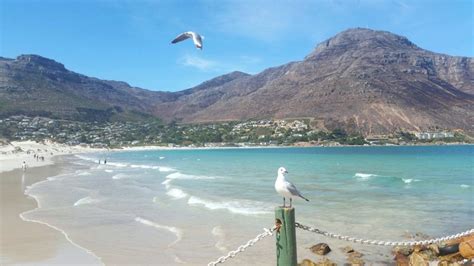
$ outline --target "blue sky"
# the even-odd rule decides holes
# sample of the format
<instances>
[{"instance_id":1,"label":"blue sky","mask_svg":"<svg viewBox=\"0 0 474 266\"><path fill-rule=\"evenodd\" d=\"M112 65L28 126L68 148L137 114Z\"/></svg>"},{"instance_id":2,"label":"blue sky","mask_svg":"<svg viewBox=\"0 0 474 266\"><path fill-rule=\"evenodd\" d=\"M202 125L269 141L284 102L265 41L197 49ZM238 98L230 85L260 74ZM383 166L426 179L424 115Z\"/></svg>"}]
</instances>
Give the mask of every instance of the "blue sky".
<instances>
[{"instance_id":1,"label":"blue sky","mask_svg":"<svg viewBox=\"0 0 474 266\"><path fill-rule=\"evenodd\" d=\"M261 1L253 0L191 1L141 1L109 0L105 1L79 0L64 1L60 0L0 0L0 56L13 58L21 54L38 54L63 63L70 70L97 78L125 81L132 85L148 89L176 91L191 87L211 78L236 70L254 74L267 68L302 59L319 43L348 28L361 27L388 31L405 36L422 48L445 54L473 57L473 0L423 0L419 1L397 0L327 0ZM190 41L172 45L170 41L180 32L194 30L205 36L203 51L195 49Z\"/></svg>"}]
</instances>

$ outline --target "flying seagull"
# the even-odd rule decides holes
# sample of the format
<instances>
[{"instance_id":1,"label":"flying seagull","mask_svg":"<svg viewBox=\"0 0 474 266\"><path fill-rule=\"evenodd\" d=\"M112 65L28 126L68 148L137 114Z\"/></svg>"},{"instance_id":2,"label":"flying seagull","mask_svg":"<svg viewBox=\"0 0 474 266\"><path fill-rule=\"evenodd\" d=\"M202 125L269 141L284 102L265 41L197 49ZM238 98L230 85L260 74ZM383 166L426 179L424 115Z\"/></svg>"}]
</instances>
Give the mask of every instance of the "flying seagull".
<instances>
[{"instance_id":1,"label":"flying seagull","mask_svg":"<svg viewBox=\"0 0 474 266\"><path fill-rule=\"evenodd\" d=\"M189 38L193 38L192 39L196 48L201 49L202 49L203 45L202 44L202 39L204 39L204 37L195 32L189 31L187 32L185 32L177 36L171 43L174 44L180 42Z\"/></svg>"},{"instance_id":2,"label":"flying seagull","mask_svg":"<svg viewBox=\"0 0 474 266\"><path fill-rule=\"evenodd\" d=\"M292 206L292 198L295 197L299 197L307 201L310 201L301 195L301 194L294 185L290 182L286 180L285 176L288 172L287 171L284 167L280 167L278 170L278 175L275 184L275 189L282 197L283 195L283 207L286 207L285 203L285 199L288 198L290 199L290 209Z\"/></svg>"}]
</instances>

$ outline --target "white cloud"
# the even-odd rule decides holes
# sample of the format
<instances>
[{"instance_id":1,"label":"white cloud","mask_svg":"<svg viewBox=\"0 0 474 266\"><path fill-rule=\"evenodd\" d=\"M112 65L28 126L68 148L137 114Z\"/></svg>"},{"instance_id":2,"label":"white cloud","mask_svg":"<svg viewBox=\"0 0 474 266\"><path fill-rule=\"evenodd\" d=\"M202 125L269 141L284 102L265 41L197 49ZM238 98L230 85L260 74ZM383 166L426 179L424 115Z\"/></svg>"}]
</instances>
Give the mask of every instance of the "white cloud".
<instances>
[{"instance_id":1,"label":"white cloud","mask_svg":"<svg viewBox=\"0 0 474 266\"><path fill-rule=\"evenodd\" d=\"M178 59L177 63L183 66L195 68L204 72L218 72L225 73L233 71L254 72L250 70L253 69L257 66L262 62L261 58L256 56L242 55L236 56L229 58L223 58L220 60L205 58L203 56L197 55L186 54Z\"/></svg>"},{"instance_id":2,"label":"white cloud","mask_svg":"<svg viewBox=\"0 0 474 266\"><path fill-rule=\"evenodd\" d=\"M178 63L184 66L193 67L198 69L202 71L216 71L220 69L222 65L218 62L213 60L206 59L200 56L187 54L183 56L178 60Z\"/></svg>"}]
</instances>

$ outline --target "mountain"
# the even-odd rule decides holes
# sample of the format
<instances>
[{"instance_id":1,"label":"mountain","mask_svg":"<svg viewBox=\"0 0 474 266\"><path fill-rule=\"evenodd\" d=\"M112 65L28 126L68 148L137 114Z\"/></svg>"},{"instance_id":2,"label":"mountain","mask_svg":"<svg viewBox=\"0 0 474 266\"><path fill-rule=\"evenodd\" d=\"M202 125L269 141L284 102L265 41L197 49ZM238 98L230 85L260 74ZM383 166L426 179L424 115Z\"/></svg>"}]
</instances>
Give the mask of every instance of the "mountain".
<instances>
[{"instance_id":1,"label":"mountain","mask_svg":"<svg viewBox=\"0 0 474 266\"><path fill-rule=\"evenodd\" d=\"M474 94L474 59L465 57L455 57L431 52L421 49L404 37L385 32L366 29L349 29L321 43L303 60L268 69L256 75L243 77L205 91L200 91L179 99L175 102L157 106L156 113L161 114L166 109L166 117L182 119L183 122L198 122L255 119L260 118L313 118L321 128L333 129L339 127L368 134L379 134L401 130L426 130L436 128L462 129L466 131L472 131ZM192 113L185 110L188 106L193 106Z\"/></svg>"},{"instance_id":2,"label":"mountain","mask_svg":"<svg viewBox=\"0 0 474 266\"><path fill-rule=\"evenodd\" d=\"M214 78L193 88L177 92L160 92L141 89L122 82L102 80L81 75L68 70L60 63L35 55L24 55L14 59L0 58L0 116L22 113L72 119L95 121L125 120L158 117L165 121L176 121L191 123L272 118L309 118L321 129L341 128L366 134L383 134L400 130L415 131L434 129L459 129L473 133L474 73L474 58L456 57L431 52L418 47L406 38L388 32L357 28L344 31L321 43L303 60L268 69L254 75L236 72Z\"/></svg>"},{"instance_id":3,"label":"mountain","mask_svg":"<svg viewBox=\"0 0 474 266\"><path fill-rule=\"evenodd\" d=\"M219 85L246 74L239 72L229 74L204 83L197 87L176 93L151 91L131 86L124 82L103 80L82 75L68 70L61 64L53 60L36 55L22 55L14 59L0 58L0 116L6 116L20 114L35 116L35 115L84 121L139 120L155 117L153 110L157 104L164 103L177 100L180 96L189 94Z\"/></svg>"}]
</instances>

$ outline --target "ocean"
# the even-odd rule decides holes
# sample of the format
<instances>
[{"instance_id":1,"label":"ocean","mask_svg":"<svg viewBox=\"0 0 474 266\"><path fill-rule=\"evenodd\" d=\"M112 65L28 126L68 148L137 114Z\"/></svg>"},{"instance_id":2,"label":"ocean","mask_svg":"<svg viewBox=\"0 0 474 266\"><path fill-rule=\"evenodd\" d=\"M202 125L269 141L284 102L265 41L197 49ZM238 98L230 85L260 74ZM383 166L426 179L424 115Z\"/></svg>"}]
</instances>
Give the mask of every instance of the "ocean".
<instances>
[{"instance_id":1,"label":"ocean","mask_svg":"<svg viewBox=\"0 0 474 266\"><path fill-rule=\"evenodd\" d=\"M406 241L416 233L434 237L449 235L474 228L474 146L391 146L384 147L249 148L228 149L154 150L109 152L68 156L64 158L71 166L70 172L56 176L27 188L25 193L39 201L39 208L22 214L23 219L47 224L63 232L71 242L100 258L106 264L204 265L246 242L274 224L274 208L282 204L282 198L273 190L278 167L283 166L289 171L288 177L309 201L293 200L297 221L331 232L364 238L391 241ZM364 260L375 265L394 263L389 248L359 245L331 239L297 229L299 261L305 258L318 260L308 249L311 245L321 242L329 243L333 251L327 256L339 263L346 262L346 257L338 248L349 245L364 254ZM275 265L275 240L270 236L229 261L228 265Z\"/></svg>"}]
</instances>

